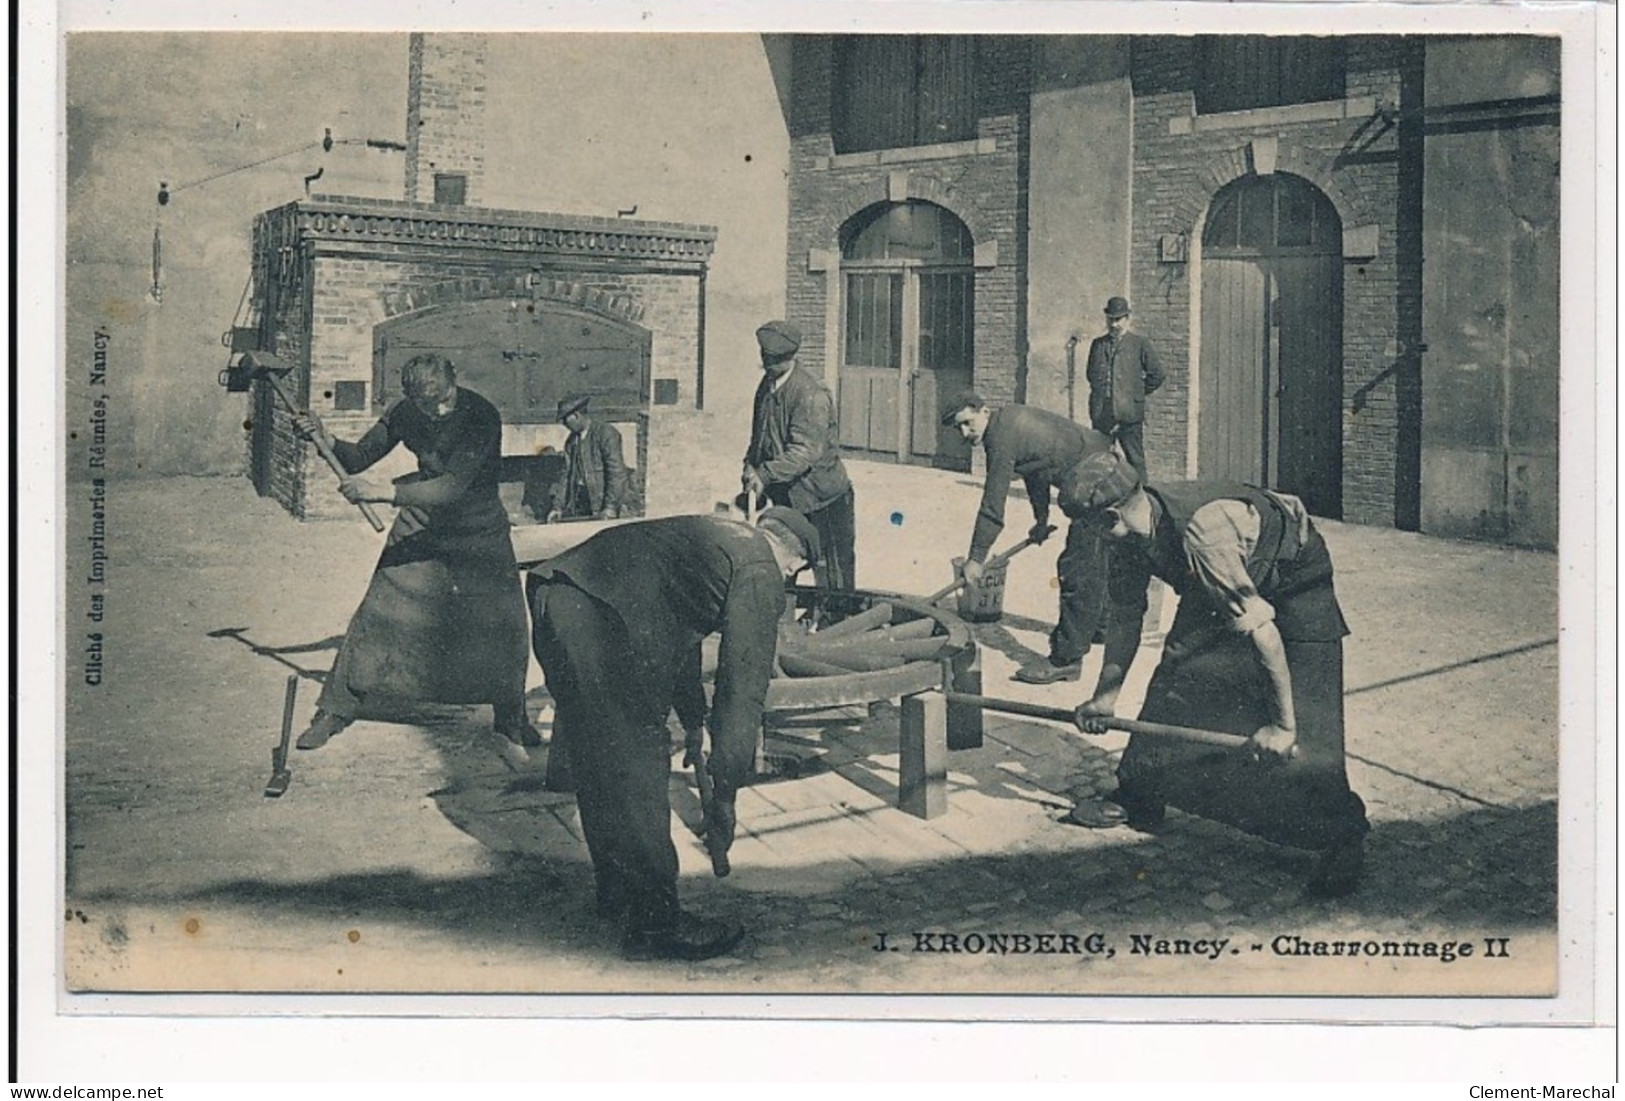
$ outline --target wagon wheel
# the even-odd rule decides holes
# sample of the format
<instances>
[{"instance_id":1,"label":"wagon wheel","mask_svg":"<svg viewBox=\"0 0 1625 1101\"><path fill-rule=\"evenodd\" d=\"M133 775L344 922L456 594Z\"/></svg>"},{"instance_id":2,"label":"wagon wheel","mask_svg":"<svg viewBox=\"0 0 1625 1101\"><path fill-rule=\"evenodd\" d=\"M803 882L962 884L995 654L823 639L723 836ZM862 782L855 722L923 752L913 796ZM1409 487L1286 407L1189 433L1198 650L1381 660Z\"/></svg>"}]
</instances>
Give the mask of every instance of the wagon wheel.
<instances>
[{"instance_id":1,"label":"wagon wheel","mask_svg":"<svg viewBox=\"0 0 1625 1101\"><path fill-rule=\"evenodd\" d=\"M975 655L975 644L967 627L953 613L898 594L862 590L838 594L862 610L826 629L809 631L810 614L801 620L787 618L780 626L774 678L770 681L765 706L768 727L773 716L866 705L950 686ZM765 741L758 744L757 773L764 776L793 774L800 761L766 752ZM800 586L788 588L793 610L815 610L831 592L824 588Z\"/></svg>"}]
</instances>

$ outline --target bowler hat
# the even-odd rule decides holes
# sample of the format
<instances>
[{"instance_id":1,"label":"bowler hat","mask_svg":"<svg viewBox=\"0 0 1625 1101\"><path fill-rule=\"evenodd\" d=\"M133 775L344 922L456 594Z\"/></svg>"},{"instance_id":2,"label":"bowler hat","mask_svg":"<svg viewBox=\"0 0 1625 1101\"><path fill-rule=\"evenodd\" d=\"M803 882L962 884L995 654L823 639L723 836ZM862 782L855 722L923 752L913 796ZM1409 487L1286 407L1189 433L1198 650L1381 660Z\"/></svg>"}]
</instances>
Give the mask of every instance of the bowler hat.
<instances>
[{"instance_id":1,"label":"bowler hat","mask_svg":"<svg viewBox=\"0 0 1625 1101\"><path fill-rule=\"evenodd\" d=\"M802 544L803 554L809 565L816 565L819 560L821 552L821 541L815 528L809 520L800 512L787 507L776 506L763 511L758 520L758 525L772 523L783 528L795 536Z\"/></svg>"},{"instance_id":2,"label":"bowler hat","mask_svg":"<svg viewBox=\"0 0 1625 1101\"><path fill-rule=\"evenodd\" d=\"M589 397L585 395L575 395L564 398L558 402L558 417L560 421L572 413L585 410L589 403Z\"/></svg>"},{"instance_id":3,"label":"bowler hat","mask_svg":"<svg viewBox=\"0 0 1625 1101\"><path fill-rule=\"evenodd\" d=\"M782 360L795 354L799 348L802 338L799 328L786 321L775 320L764 324L756 330L756 338L763 355L772 360Z\"/></svg>"},{"instance_id":4,"label":"bowler hat","mask_svg":"<svg viewBox=\"0 0 1625 1101\"><path fill-rule=\"evenodd\" d=\"M1070 471L1059 494L1059 502L1066 515L1075 517L1117 506L1129 498L1142 484L1136 469L1114 451L1103 451L1089 456Z\"/></svg>"},{"instance_id":5,"label":"bowler hat","mask_svg":"<svg viewBox=\"0 0 1625 1101\"><path fill-rule=\"evenodd\" d=\"M967 408L983 408L986 404L985 400L981 394L973 389L964 389L956 393L944 407L944 411L940 419L940 423L945 426L952 426L959 412Z\"/></svg>"},{"instance_id":6,"label":"bowler hat","mask_svg":"<svg viewBox=\"0 0 1625 1101\"><path fill-rule=\"evenodd\" d=\"M1118 318L1127 316L1132 312L1128 302L1123 296L1113 296L1108 300L1104 311L1107 318Z\"/></svg>"}]
</instances>

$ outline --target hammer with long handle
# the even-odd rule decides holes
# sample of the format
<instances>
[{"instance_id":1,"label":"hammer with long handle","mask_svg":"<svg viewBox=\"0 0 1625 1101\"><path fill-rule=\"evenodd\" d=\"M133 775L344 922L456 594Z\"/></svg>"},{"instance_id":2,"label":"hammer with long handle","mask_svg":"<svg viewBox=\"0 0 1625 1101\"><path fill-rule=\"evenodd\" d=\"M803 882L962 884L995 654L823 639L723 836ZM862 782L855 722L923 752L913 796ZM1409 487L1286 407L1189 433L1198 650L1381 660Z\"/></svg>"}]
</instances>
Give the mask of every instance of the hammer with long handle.
<instances>
[{"instance_id":1,"label":"hammer with long handle","mask_svg":"<svg viewBox=\"0 0 1625 1101\"><path fill-rule=\"evenodd\" d=\"M291 771L287 766L287 761L299 676L296 672L287 678L280 742L272 751L273 771L264 791L266 797L277 798L286 792L291 780Z\"/></svg>"},{"instance_id":2,"label":"hammer with long handle","mask_svg":"<svg viewBox=\"0 0 1625 1101\"><path fill-rule=\"evenodd\" d=\"M1110 728L1133 734L1165 737L1223 748L1240 748L1250 741L1245 736L1197 728L1102 716L1103 724ZM972 706L980 709L1042 719L1073 726L1075 711L999 698L948 691L944 695L948 703Z\"/></svg>"},{"instance_id":3,"label":"hammer with long handle","mask_svg":"<svg viewBox=\"0 0 1625 1101\"><path fill-rule=\"evenodd\" d=\"M291 415L300 417L301 411L279 377L279 373L286 368L268 361L269 357L264 353L248 353L243 358L271 387ZM334 472L342 479L350 477L350 473L343 465L322 436L318 434L312 441L322 457ZM357 506L375 531L381 533L385 530L385 524L368 502L357 502Z\"/></svg>"},{"instance_id":4,"label":"hammer with long handle","mask_svg":"<svg viewBox=\"0 0 1625 1101\"><path fill-rule=\"evenodd\" d=\"M1017 554L1028 547L1034 545L1034 540L1029 536L1005 551L988 560L985 566L993 567L1006 563ZM953 594L966 584L962 575L953 582L924 599L926 604L933 605ZM1052 525L1049 529L1052 533L1055 530Z\"/></svg>"}]
</instances>

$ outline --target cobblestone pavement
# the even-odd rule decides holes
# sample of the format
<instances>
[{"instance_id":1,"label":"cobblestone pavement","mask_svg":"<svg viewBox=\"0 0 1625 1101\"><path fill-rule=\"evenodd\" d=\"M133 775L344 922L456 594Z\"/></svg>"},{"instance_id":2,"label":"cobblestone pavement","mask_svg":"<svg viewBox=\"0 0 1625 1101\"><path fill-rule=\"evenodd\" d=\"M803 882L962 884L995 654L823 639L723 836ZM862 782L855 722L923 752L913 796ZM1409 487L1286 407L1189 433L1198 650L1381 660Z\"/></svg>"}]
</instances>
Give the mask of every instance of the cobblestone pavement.
<instances>
[{"instance_id":1,"label":"cobblestone pavement","mask_svg":"<svg viewBox=\"0 0 1625 1101\"><path fill-rule=\"evenodd\" d=\"M376 556L377 540L361 523L297 523L234 477L113 483L104 683L88 689L72 660L65 719L68 982L77 989L820 993L997 991L1043 993L1550 993L1557 979L1557 557L1334 523L1324 524L1350 626L1346 674L1350 776L1373 818L1366 886L1341 904L1299 901L1310 858L1173 811L1157 835L1079 830L1056 821L1077 794L1109 788L1122 737L1087 738L1054 724L990 716L984 747L951 754L949 813L925 822L895 808L898 709L893 705L797 718L774 729L772 749L803 760L801 772L742 792L733 876L716 881L692 832L700 811L675 758L672 791L685 905L746 920L752 933L737 955L697 965L628 965L590 911L591 876L571 797L542 790L543 755L504 750L480 708L424 708L392 722L360 722L319 752L294 755L292 788L279 800L262 797L287 674L299 672L302 724ZM920 592L940 587L967 539L979 487L966 475L858 463L859 579L867 587ZM1079 702L1080 685L1026 686L1007 679L1017 664L1043 649L1053 610L1053 546L1023 553L1011 565L1003 621L978 627L987 693L1061 706ZM1475 946L1470 958L1304 957L1294 941L1417 944ZM1029 524L1025 502L1011 500L1008 543ZM552 710L534 668L532 702L546 726ZM1129 693L1142 692L1156 652L1137 661ZM1504 938L1508 958L1486 958L1486 938ZM1051 934L1045 941L994 940L993 934ZM69 586L70 659L77 627Z\"/></svg>"}]
</instances>

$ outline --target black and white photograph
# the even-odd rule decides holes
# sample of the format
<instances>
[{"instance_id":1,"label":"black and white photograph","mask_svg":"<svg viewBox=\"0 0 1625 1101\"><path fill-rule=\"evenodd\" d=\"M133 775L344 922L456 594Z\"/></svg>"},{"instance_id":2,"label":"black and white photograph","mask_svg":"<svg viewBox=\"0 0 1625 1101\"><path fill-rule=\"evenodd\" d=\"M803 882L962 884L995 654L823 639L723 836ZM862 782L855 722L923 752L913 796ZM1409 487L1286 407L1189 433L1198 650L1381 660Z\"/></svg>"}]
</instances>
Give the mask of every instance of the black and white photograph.
<instances>
[{"instance_id":1,"label":"black and white photograph","mask_svg":"<svg viewBox=\"0 0 1625 1101\"><path fill-rule=\"evenodd\" d=\"M1479 22L1132 19L976 27L926 21L685 31L411 25L390 30L62 27L57 411L59 728L23 730L61 788L55 832L60 996L130 1012L121 995L897 996L1038 998L1048 1014L1109 1020L1119 998L1185 998L1230 1017L1234 998L1302 999L1320 1020L1368 1014L1571 1023L1593 1020L1602 891L1612 892L1612 713L1594 656L1613 614L1597 564L1600 409L1595 214L1573 200L1595 186L1594 140L1595 46L1566 22L1487 8Z\"/></svg>"}]
</instances>

